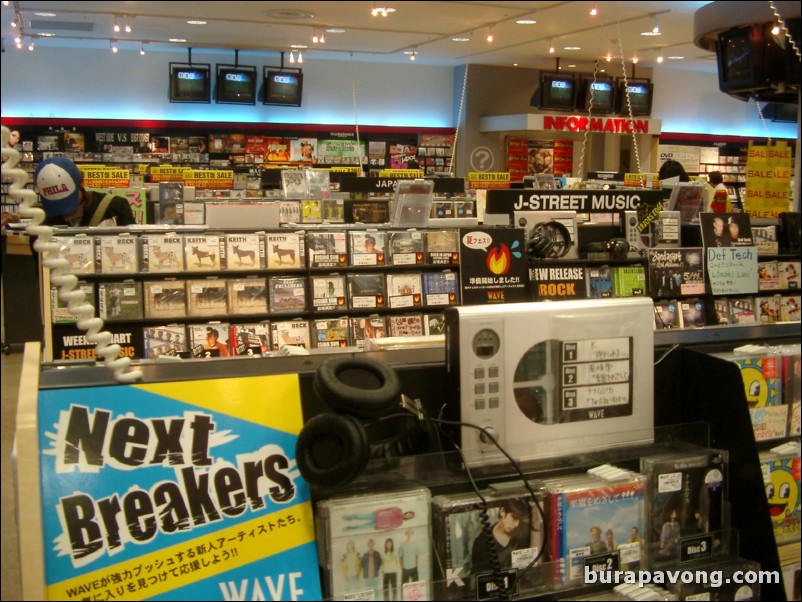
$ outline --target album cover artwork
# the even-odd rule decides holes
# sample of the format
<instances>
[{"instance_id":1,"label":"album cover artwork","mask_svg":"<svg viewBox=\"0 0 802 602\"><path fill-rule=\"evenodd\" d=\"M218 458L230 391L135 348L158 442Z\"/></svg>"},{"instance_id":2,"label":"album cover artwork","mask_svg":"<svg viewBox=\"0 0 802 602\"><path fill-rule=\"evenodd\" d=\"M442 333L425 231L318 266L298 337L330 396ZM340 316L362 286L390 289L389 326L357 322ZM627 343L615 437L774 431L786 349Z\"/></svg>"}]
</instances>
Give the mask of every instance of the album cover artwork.
<instances>
[{"instance_id":1,"label":"album cover artwork","mask_svg":"<svg viewBox=\"0 0 802 602\"><path fill-rule=\"evenodd\" d=\"M323 201L318 199L305 199L301 201L301 223L321 223L323 220L323 209L322 211Z\"/></svg>"},{"instance_id":2,"label":"album cover artwork","mask_svg":"<svg viewBox=\"0 0 802 602\"><path fill-rule=\"evenodd\" d=\"M305 257L304 253L305 243L305 236L303 232L286 232L268 232L266 236L267 258L267 269L271 270L284 269L299 269L305 266Z\"/></svg>"},{"instance_id":3,"label":"album cover artwork","mask_svg":"<svg viewBox=\"0 0 802 602\"><path fill-rule=\"evenodd\" d=\"M353 200L349 199L344 202L344 214L346 223L380 224L389 222L389 202L386 200Z\"/></svg>"},{"instance_id":4,"label":"album cover artwork","mask_svg":"<svg viewBox=\"0 0 802 602\"><path fill-rule=\"evenodd\" d=\"M730 309L731 323L736 324L752 324L756 323L755 304L754 298L750 297L749 298L733 299L730 300Z\"/></svg>"},{"instance_id":5,"label":"album cover artwork","mask_svg":"<svg viewBox=\"0 0 802 602\"><path fill-rule=\"evenodd\" d=\"M460 260L460 251L459 234L457 230L442 230L438 231L427 231L424 233L426 253L427 259L426 263L436 265L458 265Z\"/></svg>"},{"instance_id":6,"label":"album cover artwork","mask_svg":"<svg viewBox=\"0 0 802 602\"><path fill-rule=\"evenodd\" d=\"M365 345L364 340L369 339L385 338L387 335L387 329L385 317L376 315L364 317L350 317L350 325L352 342L358 349L363 350Z\"/></svg>"},{"instance_id":7,"label":"album cover artwork","mask_svg":"<svg viewBox=\"0 0 802 602\"><path fill-rule=\"evenodd\" d=\"M391 265L419 265L424 263L425 256L424 251L423 233L418 231L394 231L388 233Z\"/></svg>"},{"instance_id":8,"label":"album cover artwork","mask_svg":"<svg viewBox=\"0 0 802 602\"><path fill-rule=\"evenodd\" d=\"M763 324L773 324L780 321L780 302L781 298L778 294L773 296L759 296L755 298L756 318L756 322Z\"/></svg>"},{"instance_id":9,"label":"album cover artwork","mask_svg":"<svg viewBox=\"0 0 802 602\"><path fill-rule=\"evenodd\" d=\"M387 316L387 323L388 333L390 337L408 337L423 336L423 315L419 313L414 314L394 315Z\"/></svg>"},{"instance_id":10,"label":"album cover artwork","mask_svg":"<svg viewBox=\"0 0 802 602\"><path fill-rule=\"evenodd\" d=\"M292 320L285 320L271 321L270 326L271 330L272 348L275 351L279 351L285 346L295 346L307 349L311 349L310 338L310 328L308 320L302 319L296 319Z\"/></svg>"},{"instance_id":11,"label":"album cover artwork","mask_svg":"<svg viewBox=\"0 0 802 602\"><path fill-rule=\"evenodd\" d=\"M375 309L384 308L385 304L385 278L383 274L379 273L349 273L347 276L348 298L350 308L355 309Z\"/></svg>"},{"instance_id":12,"label":"album cover artwork","mask_svg":"<svg viewBox=\"0 0 802 602\"><path fill-rule=\"evenodd\" d=\"M280 212L280 224L297 224L301 222L301 204L299 200L281 200L279 208Z\"/></svg>"},{"instance_id":13,"label":"album cover artwork","mask_svg":"<svg viewBox=\"0 0 802 602\"><path fill-rule=\"evenodd\" d=\"M327 223L345 223L345 216L344 199L323 199L323 221Z\"/></svg>"},{"instance_id":14,"label":"album cover artwork","mask_svg":"<svg viewBox=\"0 0 802 602\"><path fill-rule=\"evenodd\" d=\"M433 335L444 335L446 330L445 319L445 315L442 313L432 313L430 314L424 314L423 316L424 334L428 336Z\"/></svg>"},{"instance_id":15,"label":"album cover artwork","mask_svg":"<svg viewBox=\"0 0 802 602\"><path fill-rule=\"evenodd\" d=\"M471 200L463 201L453 200L454 206L454 211L455 217L459 218L466 217L475 217L475 203Z\"/></svg>"},{"instance_id":16,"label":"album cover artwork","mask_svg":"<svg viewBox=\"0 0 802 602\"><path fill-rule=\"evenodd\" d=\"M739 367L746 395L747 402L750 409L782 404L781 392L782 374L781 375L782 364L777 355L733 355L728 357Z\"/></svg>"},{"instance_id":17,"label":"album cover artwork","mask_svg":"<svg viewBox=\"0 0 802 602\"><path fill-rule=\"evenodd\" d=\"M682 539L728 529L728 522L725 517L726 487L726 452L710 449L685 452L672 452L641 457L641 470L648 478L647 503L647 527L643 536L650 553L650 566L680 562Z\"/></svg>"},{"instance_id":18,"label":"album cover artwork","mask_svg":"<svg viewBox=\"0 0 802 602\"><path fill-rule=\"evenodd\" d=\"M348 257L345 231L329 232L315 232L311 231L307 233L307 244L308 264L309 268L339 268L348 266Z\"/></svg>"},{"instance_id":19,"label":"album cover artwork","mask_svg":"<svg viewBox=\"0 0 802 602\"><path fill-rule=\"evenodd\" d=\"M800 391L802 380L802 356L797 346L795 349L784 352L781 357L782 403L787 405L798 404L802 399L802 395ZM795 435L799 435L799 432L791 432Z\"/></svg>"},{"instance_id":20,"label":"album cover artwork","mask_svg":"<svg viewBox=\"0 0 802 602\"><path fill-rule=\"evenodd\" d=\"M281 175L282 191L285 199L305 199L308 195L306 181L302 170L282 170Z\"/></svg>"},{"instance_id":21,"label":"album cover artwork","mask_svg":"<svg viewBox=\"0 0 802 602\"><path fill-rule=\"evenodd\" d=\"M701 299L692 299L694 300L681 301L680 305L682 316L682 327L685 328L705 327L705 301Z\"/></svg>"},{"instance_id":22,"label":"album cover artwork","mask_svg":"<svg viewBox=\"0 0 802 602\"><path fill-rule=\"evenodd\" d=\"M648 289L653 296L658 298L701 295L705 295L705 289L703 259L703 249L696 247L687 248L661 249L648 249L649 275Z\"/></svg>"},{"instance_id":23,"label":"album cover artwork","mask_svg":"<svg viewBox=\"0 0 802 602\"><path fill-rule=\"evenodd\" d=\"M230 314L241 315L266 314L268 310L268 302L267 283L265 278L246 278L242 279L227 279L228 310Z\"/></svg>"},{"instance_id":24,"label":"album cover artwork","mask_svg":"<svg viewBox=\"0 0 802 602\"><path fill-rule=\"evenodd\" d=\"M638 473L631 473L628 479L610 482L584 475L547 480L546 484L551 514L549 536L552 560L556 561L554 579L557 584L579 583L583 579L585 558L618 551L620 570L638 570L644 561L645 551L644 539L646 500L646 479Z\"/></svg>"},{"instance_id":25,"label":"album cover artwork","mask_svg":"<svg viewBox=\"0 0 802 602\"><path fill-rule=\"evenodd\" d=\"M306 280L304 277L286 276L272 276L268 278L269 298L269 307L271 313L296 313L306 311Z\"/></svg>"},{"instance_id":26,"label":"album cover artwork","mask_svg":"<svg viewBox=\"0 0 802 602\"><path fill-rule=\"evenodd\" d=\"M330 274L326 275L311 276L310 279L312 294L312 302L313 310L317 312L342 311L347 308L346 297L346 276L337 274Z\"/></svg>"},{"instance_id":27,"label":"album cover artwork","mask_svg":"<svg viewBox=\"0 0 802 602\"><path fill-rule=\"evenodd\" d=\"M227 292L226 281L215 279L205 279L201 280L189 280L186 282L187 294L187 314L192 317L201 316L223 316L228 313Z\"/></svg>"},{"instance_id":28,"label":"album cover artwork","mask_svg":"<svg viewBox=\"0 0 802 602\"><path fill-rule=\"evenodd\" d=\"M226 234L226 244L227 270L231 271L242 270L256 270L263 269L265 265L265 242L264 235L260 233L238 233L238 234Z\"/></svg>"},{"instance_id":29,"label":"album cover artwork","mask_svg":"<svg viewBox=\"0 0 802 602\"><path fill-rule=\"evenodd\" d=\"M209 358L226 357L230 356L229 335L230 324L221 322L211 322L206 324L194 324L187 327L191 345L191 356L194 358Z\"/></svg>"},{"instance_id":30,"label":"album cover artwork","mask_svg":"<svg viewBox=\"0 0 802 602\"><path fill-rule=\"evenodd\" d=\"M232 324L229 328L229 336L232 355L241 356L254 356L259 357L268 353L271 349L270 340L271 342L270 325L268 321L263 322L240 324Z\"/></svg>"},{"instance_id":31,"label":"album cover artwork","mask_svg":"<svg viewBox=\"0 0 802 602\"><path fill-rule=\"evenodd\" d=\"M327 499L316 504L316 529L325 552L320 555L327 597L343 600L393 600L414 601L431 599L432 563L431 554L430 493L425 487L377 494L370 493Z\"/></svg>"},{"instance_id":32,"label":"album cover artwork","mask_svg":"<svg viewBox=\"0 0 802 602\"><path fill-rule=\"evenodd\" d=\"M50 241L59 245L59 256L68 262L67 272L78 275L95 273L96 269L95 262L95 238L84 234L80 234L72 237L53 237Z\"/></svg>"},{"instance_id":33,"label":"album cover artwork","mask_svg":"<svg viewBox=\"0 0 802 602\"><path fill-rule=\"evenodd\" d=\"M728 324L731 322L730 309L730 300L726 298L714 298L713 301L716 318L716 323L720 325Z\"/></svg>"},{"instance_id":34,"label":"album cover artwork","mask_svg":"<svg viewBox=\"0 0 802 602\"><path fill-rule=\"evenodd\" d=\"M96 250L97 267L99 272L105 274L135 273L139 271L139 238L128 234L122 234L117 236L99 236L97 241Z\"/></svg>"},{"instance_id":35,"label":"album cover artwork","mask_svg":"<svg viewBox=\"0 0 802 602\"><path fill-rule=\"evenodd\" d=\"M316 348L341 348L348 347L350 343L349 330L349 319L346 317L328 319L314 320L312 324L314 333L313 346Z\"/></svg>"},{"instance_id":36,"label":"album cover artwork","mask_svg":"<svg viewBox=\"0 0 802 602\"><path fill-rule=\"evenodd\" d=\"M778 264L778 268L780 284L780 288L784 290L800 290L800 268L801 262L797 261L780 261Z\"/></svg>"},{"instance_id":37,"label":"album cover artwork","mask_svg":"<svg viewBox=\"0 0 802 602\"><path fill-rule=\"evenodd\" d=\"M614 267L615 296L620 297L641 296L647 294L646 285L646 271L644 265L635 265L631 266L618 266Z\"/></svg>"},{"instance_id":38,"label":"album cover artwork","mask_svg":"<svg viewBox=\"0 0 802 602\"><path fill-rule=\"evenodd\" d=\"M586 276L587 280L586 285L587 294L588 298L610 298L615 296L615 285L614 270L609 266L605 265L596 267L586 267Z\"/></svg>"},{"instance_id":39,"label":"album cover artwork","mask_svg":"<svg viewBox=\"0 0 802 602\"><path fill-rule=\"evenodd\" d=\"M492 576L495 564L491 561L488 547L493 543L500 570L520 570L519 579L513 588L520 596L529 588L543 584L543 575L539 565L544 559L542 553L536 564L532 564L542 550L544 537L544 523L536 504L543 508L545 502L543 492L537 490L535 499L522 487L505 493L485 491L483 497L487 503L488 533L482 527L483 501L473 492L442 495L432 498L432 535L434 559L433 565L436 600L449 599L459 600L484 599L487 592L477 591L477 584Z\"/></svg>"},{"instance_id":40,"label":"album cover artwork","mask_svg":"<svg viewBox=\"0 0 802 602\"><path fill-rule=\"evenodd\" d=\"M655 330L661 330L682 328L682 318L678 302L674 301L654 301L655 321Z\"/></svg>"},{"instance_id":41,"label":"album cover artwork","mask_svg":"<svg viewBox=\"0 0 802 602\"><path fill-rule=\"evenodd\" d=\"M187 234L184 241L185 247L185 263L187 271L195 272L202 271L219 272L225 264L225 244L224 237L220 235L205 235Z\"/></svg>"},{"instance_id":42,"label":"album cover artwork","mask_svg":"<svg viewBox=\"0 0 802 602\"><path fill-rule=\"evenodd\" d=\"M450 306L459 304L459 278L457 273L450 271L442 272L428 272L423 274L424 304L427 307Z\"/></svg>"},{"instance_id":43,"label":"album cover artwork","mask_svg":"<svg viewBox=\"0 0 802 602\"><path fill-rule=\"evenodd\" d=\"M187 338L186 327L182 324L170 324L170 325L147 327L143 329L143 336L145 344L145 359L156 359L161 356L172 357L190 357L189 347L187 343Z\"/></svg>"},{"instance_id":44,"label":"album cover artwork","mask_svg":"<svg viewBox=\"0 0 802 602\"><path fill-rule=\"evenodd\" d=\"M422 275L419 273L407 273L403 274L386 274L386 295L388 299L389 307L393 309L422 307Z\"/></svg>"},{"instance_id":45,"label":"album cover artwork","mask_svg":"<svg viewBox=\"0 0 802 602\"><path fill-rule=\"evenodd\" d=\"M386 233L378 231L349 231L350 258L352 266L381 266L385 265L386 259L385 251L386 239Z\"/></svg>"},{"instance_id":46,"label":"album cover artwork","mask_svg":"<svg viewBox=\"0 0 802 602\"><path fill-rule=\"evenodd\" d=\"M779 272L779 265L777 261L758 261L758 291L778 290L781 286Z\"/></svg>"},{"instance_id":47,"label":"album cover artwork","mask_svg":"<svg viewBox=\"0 0 802 602\"><path fill-rule=\"evenodd\" d=\"M800 321L800 303L802 299L801 295L785 295L780 300L780 319L784 322Z\"/></svg>"},{"instance_id":48,"label":"album cover artwork","mask_svg":"<svg viewBox=\"0 0 802 602\"><path fill-rule=\"evenodd\" d=\"M143 292L145 304L145 318L151 319L168 318L182 318L187 316L187 306L186 302L187 294L185 281L167 280L161 281L144 281Z\"/></svg>"},{"instance_id":49,"label":"album cover artwork","mask_svg":"<svg viewBox=\"0 0 802 602\"><path fill-rule=\"evenodd\" d=\"M129 280L120 282L102 282L98 284L98 311L101 318L108 321L133 320L142 319L144 314L142 291L142 283Z\"/></svg>"},{"instance_id":50,"label":"album cover artwork","mask_svg":"<svg viewBox=\"0 0 802 602\"><path fill-rule=\"evenodd\" d=\"M775 539L779 545L791 541L799 541L802 521L800 479L800 474L802 466L798 451L794 454L780 454L769 451L762 451L760 455L761 464Z\"/></svg>"},{"instance_id":51,"label":"album cover artwork","mask_svg":"<svg viewBox=\"0 0 802 602\"><path fill-rule=\"evenodd\" d=\"M51 302L51 321L54 323L71 323L77 321L77 317L69 310L68 303L64 301L58 296L59 288L55 286L51 285L51 292L50 296ZM84 292L86 302L94 306L96 302L95 299L95 287L94 283L79 281L75 287Z\"/></svg>"},{"instance_id":52,"label":"album cover artwork","mask_svg":"<svg viewBox=\"0 0 802 602\"><path fill-rule=\"evenodd\" d=\"M183 272L185 268L184 257L184 240L181 234L170 233L165 235L157 234L146 234L142 236L142 264L143 272L155 273L160 272Z\"/></svg>"}]
</instances>

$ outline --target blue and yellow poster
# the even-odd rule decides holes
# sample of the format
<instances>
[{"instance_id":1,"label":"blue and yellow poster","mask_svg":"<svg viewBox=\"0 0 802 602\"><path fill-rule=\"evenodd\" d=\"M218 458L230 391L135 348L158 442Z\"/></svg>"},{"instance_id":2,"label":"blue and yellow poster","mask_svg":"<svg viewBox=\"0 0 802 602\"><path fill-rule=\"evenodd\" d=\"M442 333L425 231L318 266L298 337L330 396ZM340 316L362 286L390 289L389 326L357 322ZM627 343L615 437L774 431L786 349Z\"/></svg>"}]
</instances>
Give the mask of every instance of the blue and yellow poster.
<instances>
[{"instance_id":1,"label":"blue and yellow poster","mask_svg":"<svg viewBox=\"0 0 802 602\"><path fill-rule=\"evenodd\" d=\"M168 383L48 390L39 392L39 435L47 599L70 600L312 600L321 598L313 519L308 487L300 476L295 460L295 443L303 423L297 375L187 381Z\"/></svg>"}]
</instances>

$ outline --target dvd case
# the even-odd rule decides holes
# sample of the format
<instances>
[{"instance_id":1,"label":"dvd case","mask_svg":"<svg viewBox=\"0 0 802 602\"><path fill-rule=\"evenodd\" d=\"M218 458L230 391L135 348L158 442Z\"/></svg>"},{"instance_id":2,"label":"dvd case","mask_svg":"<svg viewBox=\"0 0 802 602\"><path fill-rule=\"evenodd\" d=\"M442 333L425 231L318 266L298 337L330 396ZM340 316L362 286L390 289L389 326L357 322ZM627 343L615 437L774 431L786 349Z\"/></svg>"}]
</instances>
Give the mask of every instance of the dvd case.
<instances>
[{"instance_id":1,"label":"dvd case","mask_svg":"<svg viewBox=\"0 0 802 602\"><path fill-rule=\"evenodd\" d=\"M128 234L121 234L116 236L99 236L96 245L96 256L98 272L105 274L125 274L139 272L139 237Z\"/></svg>"},{"instance_id":2,"label":"dvd case","mask_svg":"<svg viewBox=\"0 0 802 602\"><path fill-rule=\"evenodd\" d=\"M457 230L441 230L437 231L425 231L425 244L427 260L426 263L434 265L458 265L460 260L460 251L459 234Z\"/></svg>"},{"instance_id":3,"label":"dvd case","mask_svg":"<svg viewBox=\"0 0 802 602\"><path fill-rule=\"evenodd\" d=\"M170 325L147 327L143 329L143 334L145 351L144 355L146 359L156 359L162 356L173 357L190 357L189 349L187 343L186 327L182 324L170 324Z\"/></svg>"},{"instance_id":4,"label":"dvd case","mask_svg":"<svg viewBox=\"0 0 802 602\"><path fill-rule=\"evenodd\" d=\"M387 316L387 326L389 337L408 337L423 336L423 316L420 312L413 314L393 315Z\"/></svg>"},{"instance_id":5,"label":"dvd case","mask_svg":"<svg viewBox=\"0 0 802 602\"><path fill-rule=\"evenodd\" d=\"M72 313L68 307L68 303L62 300L58 295L59 291L58 287L51 285L50 297L51 301L51 321L54 323L71 323L77 321L77 316ZM80 290L84 293L86 302L95 306L95 287L94 283L82 281L78 281L75 288Z\"/></svg>"},{"instance_id":6,"label":"dvd case","mask_svg":"<svg viewBox=\"0 0 802 602\"><path fill-rule=\"evenodd\" d=\"M365 345L365 340L370 339L385 338L387 335L386 317L375 315L364 317L351 317L350 320L351 341L358 349L363 350Z\"/></svg>"},{"instance_id":7,"label":"dvd case","mask_svg":"<svg viewBox=\"0 0 802 602\"><path fill-rule=\"evenodd\" d=\"M609 266L605 265L603 266L586 268L586 289L588 298L609 298L615 296L615 285L614 270Z\"/></svg>"},{"instance_id":8,"label":"dvd case","mask_svg":"<svg viewBox=\"0 0 802 602\"><path fill-rule=\"evenodd\" d=\"M798 295L785 295L780 300L780 320L784 322L800 322L800 305L802 302L802 296Z\"/></svg>"},{"instance_id":9,"label":"dvd case","mask_svg":"<svg viewBox=\"0 0 802 602\"><path fill-rule=\"evenodd\" d=\"M187 294L187 314L192 317L199 316L223 316L228 313L227 292L226 281L212 278L199 280L188 280L186 284Z\"/></svg>"},{"instance_id":10,"label":"dvd case","mask_svg":"<svg viewBox=\"0 0 802 602\"><path fill-rule=\"evenodd\" d=\"M732 324L754 324L756 320L754 298L748 297L750 298L730 299L730 315Z\"/></svg>"},{"instance_id":11,"label":"dvd case","mask_svg":"<svg viewBox=\"0 0 802 602\"><path fill-rule=\"evenodd\" d=\"M279 320L270 322L272 346L273 351L279 351L285 346L295 346L307 349L311 348L310 342L309 321L304 319L294 319L292 320Z\"/></svg>"},{"instance_id":12,"label":"dvd case","mask_svg":"<svg viewBox=\"0 0 802 602\"><path fill-rule=\"evenodd\" d=\"M259 270L264 268L265 264L265 243L264 234L260 233L240 233L236 234L226 234L226 241L227 270L231 271L240 270Z\"/></svg>"},{"instance_id":13,"label":"dvd case","mask_svg":"<svg viewBox=\"0 0 802 602\"><path fill-rule=\"evenodd\" d=\"M349 320L346 316L339 318L334 318L318 320L314 320L312 324L314 331L313 346L316 348L342 348L350 346L349 327Z\"/></svg>"},{"instance_id":14,"label":"dvd case","mask_svg":"<svg viewBox=\"0 0 802 602\"><path fill-rule=\"evenodd\" d=\"M424 314L423 317L424 333L426 336L439 335L444 335L446 331L445 316L443 313L432 313L428 314Z\"/></svg>"},{"instance_id":15,"label":"dvd case","mask_svg":"<svg viewBox=\"0 0 802 602\"><path fill-rule=\"evenodd\" d=\"M423 274L424 305L427 307L437 307L459 305L459 278L457 273L449 270L441 272L428 272Z\"/></svg>"},{"instance_id":16,"label":"dvd case","mask_svg":"<svg viewBox=\"0 0 802 602\"><path fill-rule=\"evenodd\" d=\"M758 291L779 290L781 286L779 271L779 265L777 261L758 261Z\"/></svg>"},{"instance_id":17,"label":"dvd case","mask_svg":"<svg viewBox=\"0 0 802 602\"><path fill-rule=\"evenodd\" d=\"M790 450L786 453L779 453L767 450L759 454L771 519L777 544L800 540L800 526L802 522L801 505L800 476L802 469L802 462L800 458L799 444L797 442L795 450Z\"/></svg>"},{"instance_id":18,"label":"dvd case","mask_svg":"<svg viewBox=\"0 0 802 602\"><path fill-rule=\"evenodd\" d=\"M265 314L268 310L268 299L266 279L262 277L252 277L254 278L230 279L226 281L228 301L228 309L229 313L237 315L244 315Z\"/></svg>"},{"instance_id":19,"label":"dvd case","mask_svg":"<svg viewBox=\"0 0 802 602\"><path fill-rule=\"evenodd\" d=\"M800 268L801 262L797 261L780 261L778 264L778 269L780 285L780 288L784 290L800 290Z\"/></svg>"},{"instance_id":20,"label":"dvd case","mask_svg":"<svg viewBox=\"0 0 802 602\"><path fill-rule=\"evenodd\" d=\"M102 282L98 284L98 311L101 318L108 321L137 320L143 318L144 314L142 290L142 283L138 281L127 280L120 282Z\"/></svg>"},{"instance_id":21,"label":"dvd case","mask_svg":"<svg viewBox=\"0 0 802 602\"><path fill-rule=\"evenodd\" d=\"M544 506L544 491L535 489L535 500L522 486L503 492L483 491L486 506L475 492L442 495L432 498L433 577L435 584L435 599L467 600L494 598L481 586L493 583L494 570L500 570L503 575L508 571L525 571L517 574L512 592L522 595L529 589L542 584L543 576L539 565L545 559L542 555L536 564L532 564L542 550L545 526L536 505ZM488 550L489 545L494 546L498 563L495 567ZM484 530L482 525L486 520L488 529Z\"/></svg>"},{"instance_id":22,"label":"dvd case","mask_svg":"<svg viewBox=\"0 0 802 602\"><path fill-rule=\"evenodd\" d=\"M705 326L705 301L702 299L694 299L686 301L681 301L680 305L682 317L682 328L696 328Z\"/></svg>"},{"instance_id":23,"label":"dvd case","mask_svg":"<svg viewBox=\"0 0 802 602\"><path fill-rule=\"evenodd\" d=\"M195 324L187 326L191 343L191 357L196 358L208 358L227 357L230 355L229 336L229 324L220 322L212 322L205 324Z\"/></svg>"},{"instance_id":24,"label":"dvd case","mask_svg":"<svg viewBox=\"0 0 802 602\"><path fill-rule=\"evenodd\" d=\"M346 240L346 231L324 232L309 231L307 234L307 242L306 246L308 255L308 268L339 268L346 267L348 260Z\"/></svg>"},{"instance_id":25,"label":"dvd case","mask_svg":"<svg viewBox=\"0 0 802 602\"><path fill-rule=\"evenodd\" d=\"M219 272L225 264L225 242L223 236L214 234L204 235L198 235L194 234L185 236L185 260L186 270L191 272L198 271L204 271Z\"/></svg>"},{"instance_id":26,"label":"dvd case","mask_svg":"<svg viewBox=\"0 0 802 602\"><path fill-rule=\"evenodd\" d=\"M254 356L258 357L266 354L271 350L270 339L270 325L268 321L243 324L232 324L229 328L229 337L232 355L241 356Z\"/></svg>"},{"instance_id":27,"label":"dvd case","mask_svg":"<svg viewBox=\"0 0 802 602\"><path fill-rule=\"evenodd\" d=\"M185 271L184 252L184 240L181 234L170 233L165 235L157 234L145 234L142 238L142 264L143 272L155 273L160 272L181 272Z\"/></svg>"},{"instance_id":28,"label":"dvd case","mask_svg":"<svg viewBox=\"0 0 802 602\"><path fill-rule=\"evenodd\" d=\"M385 265L385 255L386 233L380 231L371 230L367 231L349 231L349 240L351 265L356 266L381 266Z\"/></svg>"},{"instance_id":29,"label":"dvd case","mask_svg":"<svg viewBox=\"0 0 802 602\"><path fill-rule=\"evenodd\" d=\"M306 301L306 278L298 276L272 276L268 278L269 300L270 313L297 313L305 311L307 306Z\"/></svg>"},{"instance_id":30,"label":"dvd case","mask_svg":"<svg viewBox=\"0 0 802 602\"><path fill-rule=\"evenodd\" d=\"M187 316L187 306L186 302L187 294L185 281L179 281L172 279L168 279L160 281L144 281L145 317L149 319L172 318L181 318Z\"/></svg>"},{"instance_id":31,"label":"dvd case","mask_svg":"<svg viewBox=\"0 0 802 602\"><path fill-rule=\"evenodd\" d=\"M412 601L431 599L430 496L428 489L416 488L376 494L353 495L320 501L316 505L316 518L319 554L327 597L344 600L397 600Z\"/></svg>"},{"instance_id":32,"label":"dvd case","mask_svg":"<svg viewBox=\"0 0 802 602\"><path fill-rule=\"evenodd\" d=\"M423 233L418 231L393 231L388 233L388 240L391 265L419 265L424 263L424 248Z\"/></svg>"},{"instance_id":33,"label":"dvd case","mask_svg":"<svg viewBox=\"0 0 802 602\"><path fill-rule=\"evenodd\" d=\"M682 315L677 301L654 301L655 321L655 330L675 329L682 328Z\"/></svg>"},{"instance_id":34,"label":"dvd case","mask_svg":"<svg viewBox=\"0 0 802 602\"><path fill-rule=\"evenodd\" d=\"M307 187L303 171L299 170L281 170L281 176L282 192L285 199L302 199L308 196Z\"/></svg>"}]
</instances>

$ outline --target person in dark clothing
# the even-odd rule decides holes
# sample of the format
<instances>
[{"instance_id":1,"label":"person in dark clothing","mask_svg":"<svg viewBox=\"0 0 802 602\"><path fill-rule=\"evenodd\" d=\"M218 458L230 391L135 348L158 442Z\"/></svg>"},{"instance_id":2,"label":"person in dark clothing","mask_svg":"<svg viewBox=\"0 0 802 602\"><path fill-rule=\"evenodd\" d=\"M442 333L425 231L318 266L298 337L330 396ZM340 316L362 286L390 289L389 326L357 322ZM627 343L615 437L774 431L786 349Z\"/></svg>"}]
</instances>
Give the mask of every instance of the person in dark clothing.
<instances>
[{"instance_id":1,"label":"person in dark clothing","mask_svg":"<svg viewBox=\"0 0 802 602\"><path fill-rule=\"evenodd\" d=\"M495 570L488 547L491 540L501 569L506 569L512 567L512 551L530 547L529 538L529 506L522 500L513 498L505 501L500 505L498 521L492 528L490 534L482 532L475 539L472 547L471 560L471 574L475 574Z\"/></svg>"},{"instance_id":2,"label":"person in dark clothing","mask_svg":"<svg viewBox=\"0 0 802 602\"><path fill-rule=\"evenodd\" d=\"M690 178L681 163L672 159L668 159L660 167L658 175L660 181L662 181L670 178L679 177L679 182L689 182Z\"/></svg>"},{"instance_id":3,"label":"person in dark clothing","mask_svg":"<svg viewBox=\"0 0 802 602\"><path fill-rule=\"evenodd\" d=\"M46 214L45 224L53 226L128 226L136 223L128 200L124 197L86 190L83 186L83 175L72 160L62 157L46 159L39 164L34 174L34 181L41 200L41 204Z\"/></svg>"}]
</instances>

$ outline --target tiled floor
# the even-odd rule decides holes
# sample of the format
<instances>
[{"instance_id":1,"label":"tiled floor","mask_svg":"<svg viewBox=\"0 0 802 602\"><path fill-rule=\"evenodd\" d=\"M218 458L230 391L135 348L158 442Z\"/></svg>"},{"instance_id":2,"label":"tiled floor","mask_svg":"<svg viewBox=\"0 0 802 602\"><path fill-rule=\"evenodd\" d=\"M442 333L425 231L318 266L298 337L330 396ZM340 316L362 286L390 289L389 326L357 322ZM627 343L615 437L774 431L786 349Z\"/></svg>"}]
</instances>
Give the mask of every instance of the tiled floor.
<instances>
[{"instance_id":1,"label":"tiled floor","mask_svg":"<svg viewBox=\"0 0 802 602\"><path fill-rule=\"evenodd\" d=\"M16 499L12 461L16 416L17 401L23 356L21 350L7 355L0 353L0 362L2 385L2 427L1 438L2 458L1 463L2 492L0 525L3 525L0 531L2 538L2 581L0 591L0 600L7 601L22 600L20 580L20 570L18 538L18 526L16 508Z\"/></svg>"}]
</instances>

